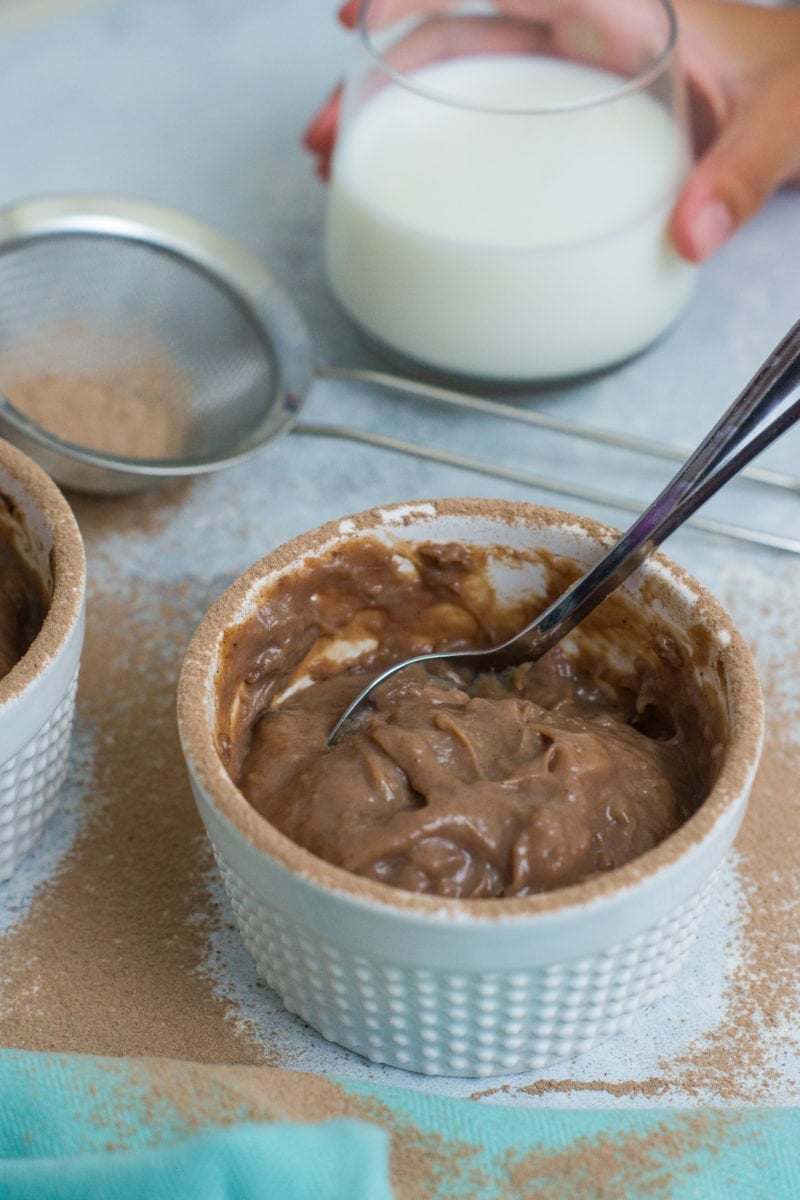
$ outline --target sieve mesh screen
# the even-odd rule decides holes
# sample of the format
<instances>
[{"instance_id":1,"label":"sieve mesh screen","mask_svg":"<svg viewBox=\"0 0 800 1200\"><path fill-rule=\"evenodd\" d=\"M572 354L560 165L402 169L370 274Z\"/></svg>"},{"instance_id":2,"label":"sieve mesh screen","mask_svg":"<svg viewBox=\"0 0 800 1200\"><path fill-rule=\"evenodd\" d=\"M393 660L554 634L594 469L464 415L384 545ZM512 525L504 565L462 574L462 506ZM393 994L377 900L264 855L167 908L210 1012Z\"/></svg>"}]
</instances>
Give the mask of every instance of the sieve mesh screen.
<instances>
[{"instance_id":1,"label":"sieve mesh screen","mask_svg":"<svg viewBox=\"0 0 800 1200\"><path fill-rule=\"evenodd\" d=\"M65 439L136 458L188 458L225 453L244 442L263 420L276 384L272 349L267 336L239 298L199 266L157 245L95 232L72 232L6 244L0 255L0 388L16 407ZM131 435L124 450L116 448L120 437Z\"/></svg>"}]
</instances>

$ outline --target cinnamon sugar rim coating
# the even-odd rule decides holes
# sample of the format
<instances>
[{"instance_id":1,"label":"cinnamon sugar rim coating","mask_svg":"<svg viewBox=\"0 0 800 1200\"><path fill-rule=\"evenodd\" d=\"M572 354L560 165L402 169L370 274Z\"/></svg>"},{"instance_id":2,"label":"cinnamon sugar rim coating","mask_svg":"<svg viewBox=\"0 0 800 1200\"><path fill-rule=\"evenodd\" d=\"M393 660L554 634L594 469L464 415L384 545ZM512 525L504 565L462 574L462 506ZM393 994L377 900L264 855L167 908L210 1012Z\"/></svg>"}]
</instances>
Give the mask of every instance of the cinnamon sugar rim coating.
<instances>
[{"instance_id":1,"label":"cinnamon sugar rim coating","mask_svg":"<svg viewBox=\"0 0 800 1200\"><path fill-rule=\"evenodd\" d=\"M473 921L527 919L539 913L570 909L633 887L682 859L703 842L751 783L758 761L763 735L763 704L758 676L747 644L720 603L688 573L658 552L644 568L662 603L676 603L676 593L684 592L691 600L693 622L717 637L717 651L726 681L731 718L731 735L717 781L695 813L658 846L623 866L580 883L529 896L488 899L453 899L409 892L357 876L308 852L283 834L256 812L231 780L218 753L214 737L216 690L224 632L254 614L257 601L267 596L270 580L302 570L302 562L354 537L389 530L402 539L405 527L425 517L490 520L496 533L503 525L545 529L557 525L584 535L602 549L618 538L619 532L599 522L549 507L522 502L468 498L411 502L382 506L326 523L283 544L250 567L215 601L196 631L185 658L178 689L180 737L195 774L228 824L259 851L318 887L344 893L353 900L407 911Z\"/></svg>"},{"instance_id":2,"label":"cinnamon sugar rim coating","mask_svg":"<svg viewBox=\"0 0 800 1200\"><path fill-rule=\"evenodd\" d=\"M38 513L52 541L50 552L53 587L46 614L41 629L25 654L0 681L0 718L4 707L23 693L57 655L80 617L86 584L86 562L83 542L76 519L65 497L43 469L10 443L0 438L0 498L15 489L24 495Z\"/></svg>"}]
</instances>

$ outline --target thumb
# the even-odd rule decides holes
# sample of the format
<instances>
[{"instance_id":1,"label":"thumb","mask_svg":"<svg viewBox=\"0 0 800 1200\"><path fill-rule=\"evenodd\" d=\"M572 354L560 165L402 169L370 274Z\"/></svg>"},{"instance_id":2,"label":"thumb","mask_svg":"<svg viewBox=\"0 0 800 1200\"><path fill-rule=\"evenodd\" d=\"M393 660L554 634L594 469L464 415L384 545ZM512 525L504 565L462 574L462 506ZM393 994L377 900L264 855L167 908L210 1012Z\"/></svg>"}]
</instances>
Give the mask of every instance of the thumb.
<instances>
[{"instance_id":1,"label":"thumb","mask_svg":"<svg viewBox=\"0 0 800 1200\"><path fill-rule=\"evenodd\" d=\"M764 87L760 95L751 94L735 111L721 133L691 171L673 212L670 229L673 241L681 256L698 263L708 257L757 211L772 192L800 172L800 91L793 82L790 88L781 81Z\"/></svg>"}]
</instances>

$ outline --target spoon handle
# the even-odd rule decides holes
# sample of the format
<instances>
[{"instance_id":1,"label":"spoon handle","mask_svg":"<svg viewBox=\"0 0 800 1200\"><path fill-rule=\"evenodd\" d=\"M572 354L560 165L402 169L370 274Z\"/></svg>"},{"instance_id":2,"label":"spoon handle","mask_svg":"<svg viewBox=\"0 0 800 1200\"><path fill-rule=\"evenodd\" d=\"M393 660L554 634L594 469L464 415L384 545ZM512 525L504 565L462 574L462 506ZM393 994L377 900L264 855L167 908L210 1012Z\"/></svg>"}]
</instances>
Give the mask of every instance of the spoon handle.
<instances>
[{"instance_id":1,"label":"spoon handle","mask_svg":"<svg viewBox=\"0 0 800 1200\"><path fill-rule=\"evenodd\" d=\"M800 418L800 399L796 399L766 425L765 419L800 383L800 321L796 322L740 394L665 488L600 560L512 641L517 653L522 642L533 657L539 657L563 637L649 557L653 550L745 465Z\"/></svg>"},{"instance_id":2,"label":"spoon handle","mask_svg":"<svg viewBox=\"0 0 800 1200\"><path fill-rule=\"evenodd\" d=\"M526 628L502 645L479 651L449 651L419 656L388 668L359 693L332 728L327 743L332 746L370 693L388 678L413 663L438 659L473 660L479 665L491 657L492 669L525 660L534 661L555 645L647 559L654 549L750 460L800 418L800 397L790 402L768 423L767 418L800 384L800 322L796 323L670 482L609 550Z\"/></svg>"}]
</instances>

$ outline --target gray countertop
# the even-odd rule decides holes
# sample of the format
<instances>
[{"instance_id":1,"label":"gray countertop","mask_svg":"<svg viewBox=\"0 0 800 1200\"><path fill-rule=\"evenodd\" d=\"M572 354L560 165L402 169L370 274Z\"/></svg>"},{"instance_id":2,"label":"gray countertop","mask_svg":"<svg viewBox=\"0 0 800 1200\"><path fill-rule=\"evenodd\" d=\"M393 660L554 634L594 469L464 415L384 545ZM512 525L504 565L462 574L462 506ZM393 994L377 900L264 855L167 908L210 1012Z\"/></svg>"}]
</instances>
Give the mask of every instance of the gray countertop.
<instances>
[{"instance_id":1,"label":"gray countertop","mask_svg":"<svg viewBox=\"0 0 800 1200\"><path fill-rule=\"evenodd\" d=\"M236 237L258 254L287 288L311 328L319 363L388 367L351 327L327 293L321 270L321 228L325 193L300 145L301 129L347 63L350 45L327 0L121 0L117 3L35 6L0 29L0 203L50 191L97 190L135 195L183 209ZM612 508L555 498L547 492L373 448L294 434L266 448L256 461L200 482L157 528L111 530L92 570L121 581L154 580L157 593L180 586L196 615L244 567L295 533L348 512L395 500L462 494L515 497L571 506L619 525L626 517ZM800 313L800 193L782 192L701 272L696 292L682 321L653 349L614 371L578 383L514 393L514 403L605 428L691 445L710 425ZM314 383L304 416L311 421L355 424L516 468L584 482L647 501L670 469L659 461L482 418L321 379ZM630 1081L656 1075L665 1057L685 1055L723 1019L725 981L742 950L742 884L734 854L674 995L645 1013L632 1032L546 1074L562 1081L547 1103L659 1103L612 1089L576 1090L585 1080ZM800 703L800 633L794 617L800 589L800 557L686 529L671 539L668 552L722 598L752 641L783 727ZM389 1081L461 1096L475 1093L475 1081L422 1079L377 1067L324 1042L258 986L237 937L222 925L208 946L208 982L272 1054L311 1070ZM41 846L0 894L0 919L6 929L21 920L54 864L68 851L85 799L77 765L67 785L63 807ZM800 537L798 498L738 482L709 506L708 514ZM763 1032L777 1055L759 1067L758 1098L779 1103L800 1101L799 1027L781 1015L777 1031ZM797 473L800 431L794 431L762 460ZM544 1103L531 1078L493 1081L518 1103ZM678 1088L667 1094L669 1104L707 1094ZM85 755L91 732L78 723L76 754Z\"/></svg>"}]
</instances>

